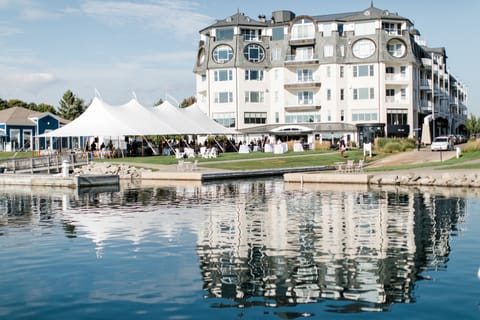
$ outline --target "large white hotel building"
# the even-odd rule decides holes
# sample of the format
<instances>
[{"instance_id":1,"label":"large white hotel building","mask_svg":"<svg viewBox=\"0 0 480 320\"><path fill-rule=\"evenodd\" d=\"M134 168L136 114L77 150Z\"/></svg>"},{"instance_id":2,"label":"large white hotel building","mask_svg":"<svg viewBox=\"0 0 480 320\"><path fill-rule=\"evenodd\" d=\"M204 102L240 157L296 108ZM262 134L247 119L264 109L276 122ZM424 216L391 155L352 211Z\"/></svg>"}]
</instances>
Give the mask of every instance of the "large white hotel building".
<instances>
[{"instance_id":1,"label":"large white hotel building","mask_svg":"<svg viewBox=\"0 0 480 320\"><path fill-rule=\"evenodd\" d=\"M449 71L445 48L429 48L420 37L420 33L409 19L392 12L374 7L373 4L363 11L323 15L297 15L290 11L274 11L270 20L264 16L253 19L239 12L201 30L197 59L194 69L196 76L196 98L211 118L228 127L234 128L248 135L266 135L291 139L306 138L310 140L345 135L359 143L370 141L377 136L402 137L416 137L428 130L431 136L464 133L467 116L467 87Z\"/></svg>"}]
</instances>

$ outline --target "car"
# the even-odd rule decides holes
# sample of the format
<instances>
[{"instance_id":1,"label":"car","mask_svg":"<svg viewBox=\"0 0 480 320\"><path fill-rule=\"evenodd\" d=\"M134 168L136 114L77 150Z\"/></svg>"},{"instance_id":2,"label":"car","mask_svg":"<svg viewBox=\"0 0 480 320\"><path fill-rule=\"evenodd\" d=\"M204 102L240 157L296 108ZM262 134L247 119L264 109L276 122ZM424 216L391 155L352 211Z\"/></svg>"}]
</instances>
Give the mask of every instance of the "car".
<instances>
[{"instance_id":1,"label":"car","mask_svg":"<svg viewBox=\"0 0 480 320\"><path fill-rule=\"evenodd\" d=\"M447 136L439 136L435 138L431 145L431 151L447 151L453 149L453 144L452 146L451 139Z\"/></svg>"}]
</instances>

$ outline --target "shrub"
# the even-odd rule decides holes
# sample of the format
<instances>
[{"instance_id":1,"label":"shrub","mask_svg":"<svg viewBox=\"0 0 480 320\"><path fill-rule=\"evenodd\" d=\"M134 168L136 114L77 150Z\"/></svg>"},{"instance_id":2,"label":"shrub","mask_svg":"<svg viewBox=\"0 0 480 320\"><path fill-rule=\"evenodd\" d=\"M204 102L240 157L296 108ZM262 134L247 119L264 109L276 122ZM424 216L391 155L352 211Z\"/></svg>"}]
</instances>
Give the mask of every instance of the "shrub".
<instances>
[{"instance_id":1,"label":"shrub","mask_svg":"<svg viewBox=\"0 0 480 320\"><path fill-rule=\"evenodd\" d=\"M411 139L389 138L376 138L374 144L376 149L380 151L387 152L387 153L404 151L415 148L415 140Z\"/></svg>"},{"instance_id":2,"label":"shrub","mask_svg":"<svg viewBox=\"0 0 480 320\"><path fill-rule=\"evenodd\" d=\"M383 149L384 152L389 153L394 153L403 151L403 147L401 143L392 141L386 143Z\"/></svg>"},{"instance_id":3,"label":"shrub","mask_svg":"<svg viewBox=\"0 0 480 320\"><path fill-rule=\"evenodd\" d=\"M477 140L469 140L463 150L463 152L468 152L479 151L480 149L480 139L475 139Z\"/></svg>"},{"instance_id":4,"label":"shrub","mask_svg":"<svg viewBox=\"0 0 480 320\"><path fill-rule=\"evenodd\" d=\"M313 149L316 150L329 150L330 148L330 141L325 140L320 143L320 141L315 141L314 144Z\"/></svg>"}]
</instances>

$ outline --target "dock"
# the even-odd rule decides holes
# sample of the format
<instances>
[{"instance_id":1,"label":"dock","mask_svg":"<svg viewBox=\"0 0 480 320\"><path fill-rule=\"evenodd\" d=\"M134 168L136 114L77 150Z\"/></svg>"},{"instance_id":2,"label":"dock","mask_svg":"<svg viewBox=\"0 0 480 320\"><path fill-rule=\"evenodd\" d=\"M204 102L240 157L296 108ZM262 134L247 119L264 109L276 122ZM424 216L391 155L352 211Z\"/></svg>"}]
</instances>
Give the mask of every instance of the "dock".
<instances>
[{"instance_id":1,"label":"dock","mask_svg":"<svg viewBox=\"0 0 480 320\"><path fill-rule=\"evenodd\" d=\"M25 174L0 174L0 185L34 186L57 187L63 187L75 189L87 188L105 186L119 186L119 175L89 175L65 176L61 175Z\"/></svg>"}]
</instances>

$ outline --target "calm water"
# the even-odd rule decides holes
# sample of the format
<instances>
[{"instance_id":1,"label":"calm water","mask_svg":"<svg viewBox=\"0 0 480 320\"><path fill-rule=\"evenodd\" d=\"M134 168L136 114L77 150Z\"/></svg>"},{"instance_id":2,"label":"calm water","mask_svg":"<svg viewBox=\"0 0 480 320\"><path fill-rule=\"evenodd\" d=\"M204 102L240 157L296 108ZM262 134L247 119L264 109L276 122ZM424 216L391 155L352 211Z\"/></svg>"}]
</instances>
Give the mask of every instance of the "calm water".
<instances>
[{"instance_id":1,"label":"calm water","mask_svg":"<svg viewBox=\"0 0 480 320\"><path fill-rule=\"evenodd\" d=\"M192 185L126 187L116 191L80 193L58 190L0 189L0 319L351 319L480 319L480 196L474 191L418 189L369 190L365 188L334 190L334 186L311 186L286 185L279 179Z\"/></svg>"}]
</instances>

